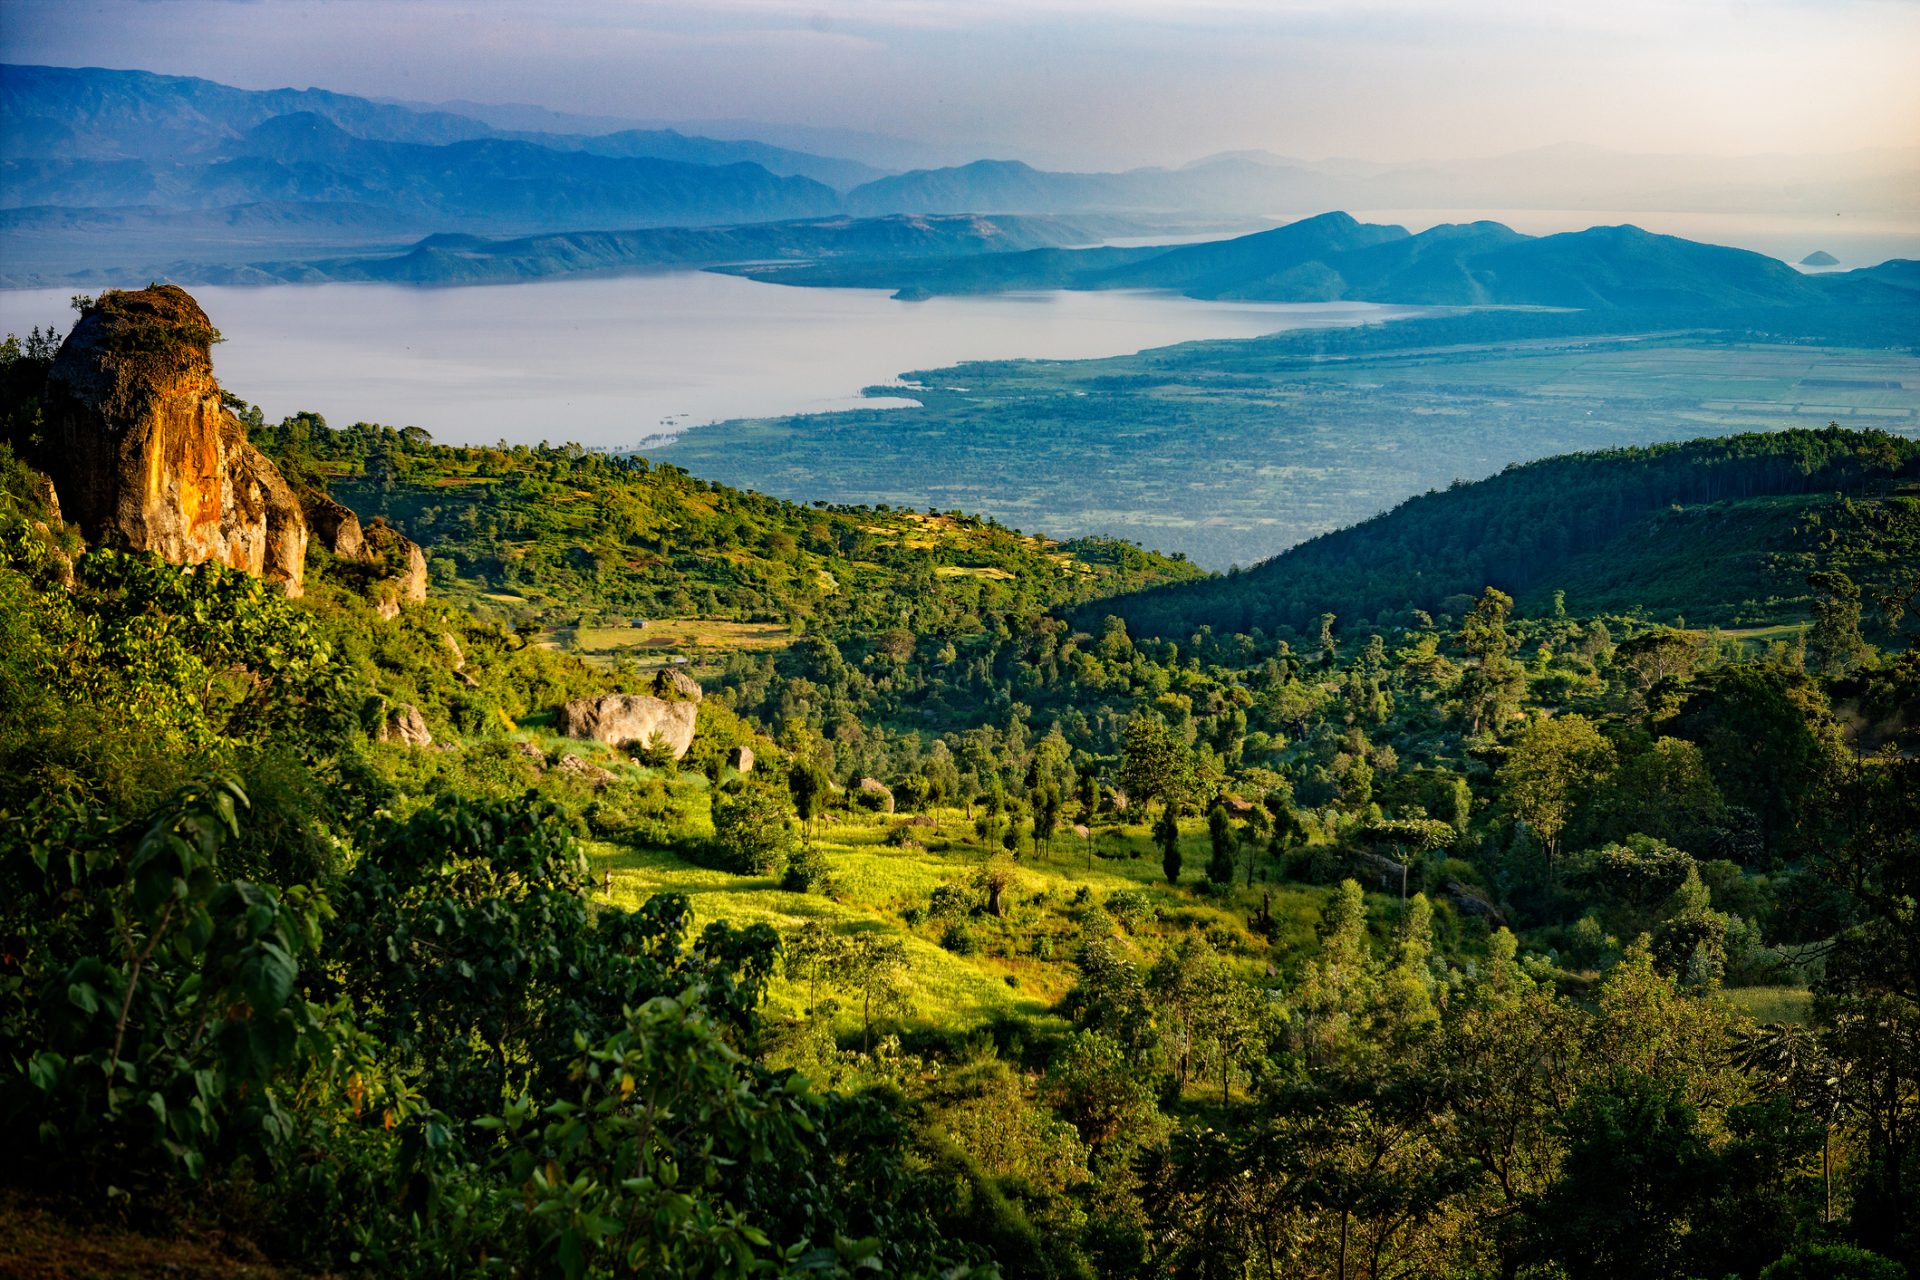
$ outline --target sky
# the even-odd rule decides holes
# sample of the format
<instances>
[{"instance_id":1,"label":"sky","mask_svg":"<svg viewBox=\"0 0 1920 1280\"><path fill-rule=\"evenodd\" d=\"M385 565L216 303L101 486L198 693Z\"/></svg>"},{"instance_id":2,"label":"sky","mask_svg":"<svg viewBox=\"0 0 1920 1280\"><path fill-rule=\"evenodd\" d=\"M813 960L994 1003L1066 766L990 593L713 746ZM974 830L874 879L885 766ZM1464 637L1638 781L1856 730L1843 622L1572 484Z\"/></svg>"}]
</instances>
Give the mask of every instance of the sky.
<instances>
[{"instance_id":1,"label":"sky","mask_svg":"<svg viewBox=\"0 0 1920 1280\"><path fill-rule=\"evenodd\" d=\"M559 110L646 120L749 119L869 131L1061 168L1182 162L1222 150L1259 149L1309 159L1346 156L1393 162L1489 155L1572 141L1637 152L1745 154L1920 146L1920 0L973 0L53 0L0 0L0 55L5 61L134 68L213 79L247 88L310 87L402 99L535 103Z\"/></svg>"}]
</instances>

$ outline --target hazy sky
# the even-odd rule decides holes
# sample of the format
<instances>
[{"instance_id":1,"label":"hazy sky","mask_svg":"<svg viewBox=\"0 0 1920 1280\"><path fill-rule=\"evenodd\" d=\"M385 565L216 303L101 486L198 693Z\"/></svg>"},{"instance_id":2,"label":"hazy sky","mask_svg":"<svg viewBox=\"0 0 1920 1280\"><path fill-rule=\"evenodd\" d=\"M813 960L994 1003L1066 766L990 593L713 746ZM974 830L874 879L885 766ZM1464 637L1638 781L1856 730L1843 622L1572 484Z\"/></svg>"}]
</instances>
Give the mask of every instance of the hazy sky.
<instances>
[{"instance_id":1,"label":"hazy sky","mask_svg":"<svg viewBox=\"0 0 1920 1280\"><path fill-rule=\"evenodd\" d=\"M1658 152L1830 151L1920 143L1920 3L1915 0L958 0L196 0L0 0L0 56L9 61L141 68L259 88L314 85L362 95L539 103L556 109L654 119L749 118L867 130L1074 167L1182 160L1237 147L1313 158L1341 155L1397 160L1489 154L1569 140Z\"/></svg>"}]
</instances>

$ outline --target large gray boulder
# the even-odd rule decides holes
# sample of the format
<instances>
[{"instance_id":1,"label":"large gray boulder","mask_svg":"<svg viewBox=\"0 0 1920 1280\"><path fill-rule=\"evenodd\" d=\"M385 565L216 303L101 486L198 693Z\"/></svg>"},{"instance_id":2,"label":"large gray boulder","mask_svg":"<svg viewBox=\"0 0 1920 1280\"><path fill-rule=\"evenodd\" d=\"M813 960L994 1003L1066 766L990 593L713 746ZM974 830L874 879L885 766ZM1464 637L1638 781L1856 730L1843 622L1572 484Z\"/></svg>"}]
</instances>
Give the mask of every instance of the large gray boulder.
<instances>
[{"instance_id":1,"label":"large gray boulder","mask_svg":"<svg viewBox=\"0 0 1920 1280\"><path fill-rule=\"evenodd\" d=\"M684 758L694 738L697 716L697 703L683 701L669 702L652 696L611 694L569 702L560 709L556 728L564 736L596 740L616 747L645 746L657 742L669 749L674 759Z\"/></svg>"}]
</instances>

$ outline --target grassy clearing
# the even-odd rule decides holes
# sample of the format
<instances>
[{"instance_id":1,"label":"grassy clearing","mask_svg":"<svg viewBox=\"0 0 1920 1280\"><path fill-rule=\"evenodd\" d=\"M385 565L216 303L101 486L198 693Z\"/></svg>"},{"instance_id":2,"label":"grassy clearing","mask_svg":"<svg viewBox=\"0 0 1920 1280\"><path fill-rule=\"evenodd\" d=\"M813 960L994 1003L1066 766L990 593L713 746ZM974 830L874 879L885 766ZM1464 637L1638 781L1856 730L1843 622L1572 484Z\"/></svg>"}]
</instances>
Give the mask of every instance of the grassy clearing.
<instances>
[{"instance_id":1,"label":"grassy clearing","mask_svg":"<svg viewBox=\"0 0 1920 1280\"><path fill-rule=\"evenodd\" d=\"M1812 993L1804 987L1784 986L1756 986L1725 989L1723 995L1738 1009L1760 1023L1782 1022L1803 1025L1812 1025Z\"/></svg>"},{"instance_id":2,"label":"grassy clearing","mask_svg":"<svg viewBox=\"0 0 1920 1280\"><path fill-rule=\"evenodd\" d=\"M1309 953L1327 889L1293 884L1241 886L1219 897L1208 896L1199 883L1205 835L1197 823L1187 839L1186 871L1179 887L1167 885L1145 827L1102 828L1087 842L1067 833L1038 856L1023 850L1002 919L977 912L963 919L921 919L935 889L945 884L969 885L987 858L963 813L947 810L928 826L875 815L843 814L819 825L814 839L832 864L836 885L832 896L787 892L774 877L741 877L695 865L667 850L596 842L587 847L596 885L611 871L612 891L599 899L629 909L658 891L680 892L691 898L698 922L765 923L783 931L819 919L845 935L878 928L902 936L912 965L909 1022L926 1027L960 1030L1008 1013L1043 1017L1071 987L1077 972L1073 963L1087 928L1111 928L1139 962L1149 963L1164 945L1182 936L1201 936L1251 976ZM801 992L783 980L776 984L769 1003L776 1014L797 1014L805 1007ZM1249 931L1249 920L1264 903L1276 921L1272 942ZM956 930L969 940L955 944Z\"/></svg>"}]
</instances>

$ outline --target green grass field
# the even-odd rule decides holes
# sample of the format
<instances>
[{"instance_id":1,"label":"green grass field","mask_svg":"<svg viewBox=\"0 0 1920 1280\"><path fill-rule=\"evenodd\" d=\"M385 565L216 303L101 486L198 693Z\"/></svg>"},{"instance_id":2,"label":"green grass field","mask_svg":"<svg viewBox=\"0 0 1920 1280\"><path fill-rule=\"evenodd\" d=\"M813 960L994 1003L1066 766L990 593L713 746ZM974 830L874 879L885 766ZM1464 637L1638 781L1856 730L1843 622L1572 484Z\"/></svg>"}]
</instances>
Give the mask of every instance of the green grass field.
<instances>
[{"instance_id":1,"label":"green grass field","mask_svg":"<svg viewBox=\"0 0 1920 1280\"><path fill-rule=\"evenodd\" d=\"M1182 885L1168 886L1144 827L1102 827L1089 842L1067 832L1038 857L1023 850L1004 919L977 914L965 921L978 949L964 956L940 945L946 922L909 923L908 912L924 909L937 886L970 883L986 856L962 813L940 811L933 827L909 825L905 817L839 813L819 826L814 840L828 857L836 883L832 896L784 891L775 877L743 877L695 865L665 850L594 841L587 848L595 886L611 871L611 893L596 888L596 898L629 909L659 891L683 893L693 902L697 928L715 919L742 926L765 922L783 931L819 919L845 935L875 928L899 933L907 944L911 965L909 1022L928 1027L965 1028L1009 1012L1042 1017L1072 985L1086 908L1106 905L1114 893L1130 892L1129 909L1144 900L1149 912L1126 911L1117 923L1121 942L1147 961L1167 939L1195 933L1253 974L1263 971L1275 948L1304 956L1315 948L1313 930L1329 891L1291 883L1239 888L1219 898L1196 892L1205 861L1203 829L1196 823L1188 837ZM805 1005L800 991L782 979L771 993L776 1013L799 1013ZM1248 918L1270 896L1275 945L1248 931ZM907 848L886 843L896 829L913 839Z\"/></svg>"}]
</instances>

